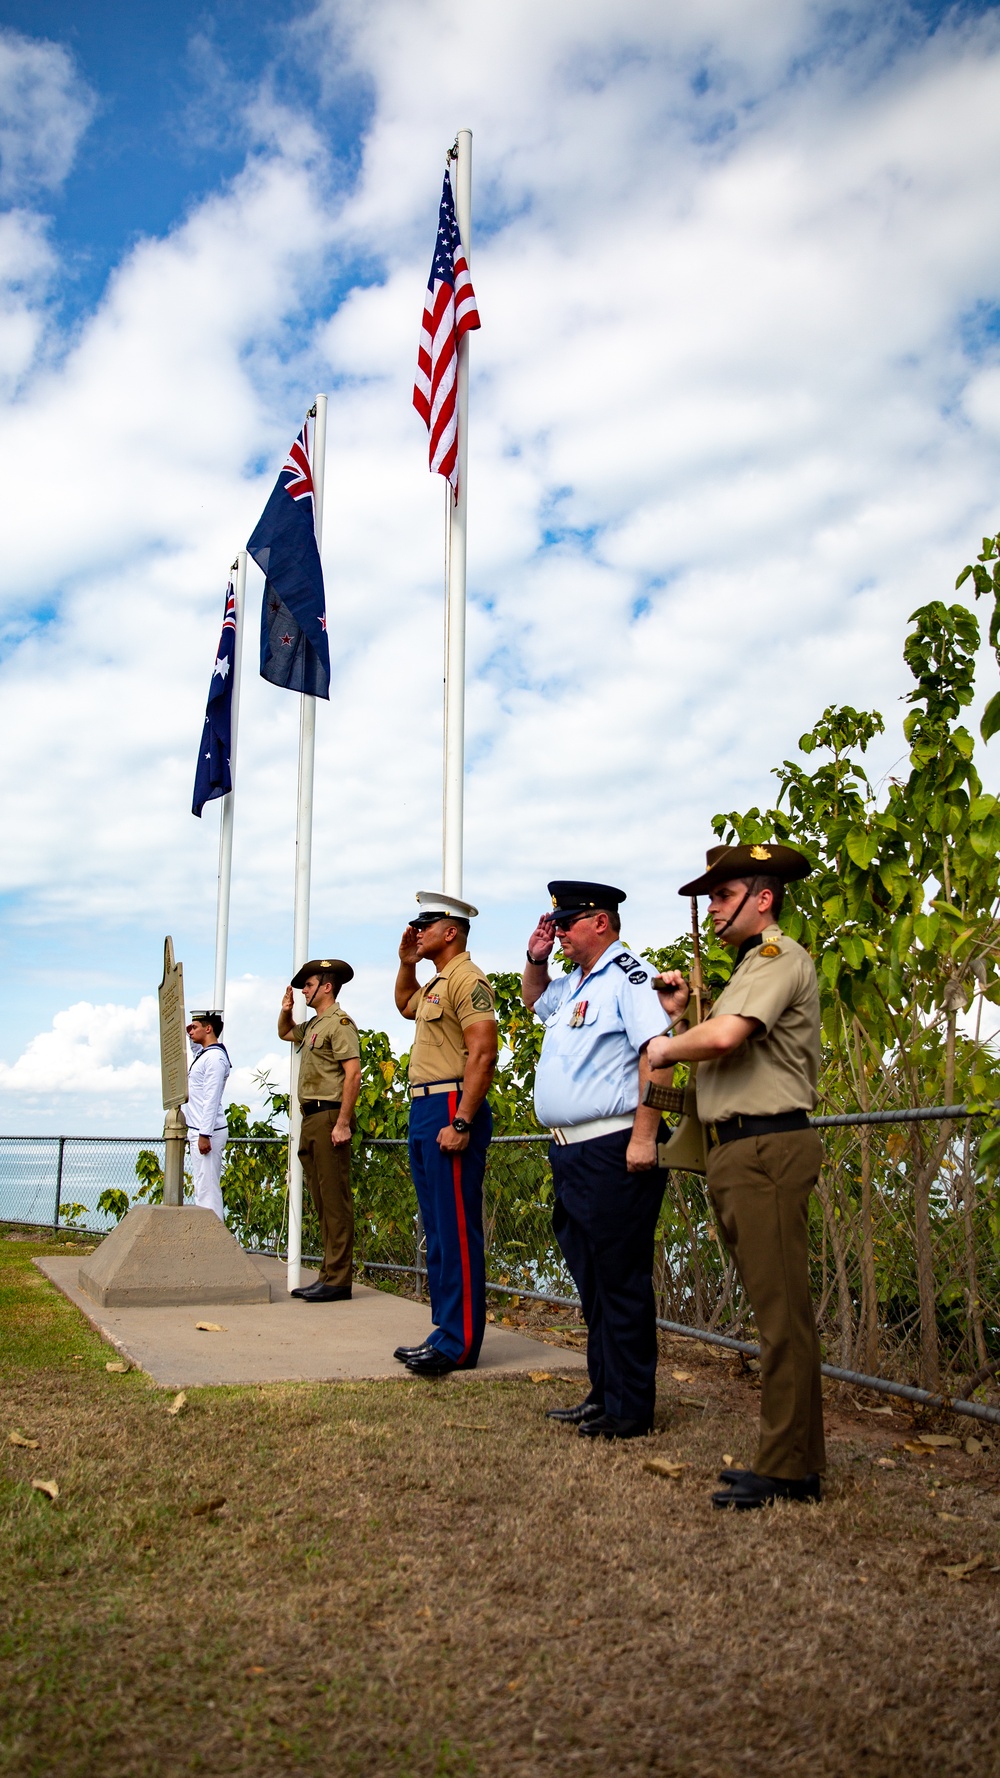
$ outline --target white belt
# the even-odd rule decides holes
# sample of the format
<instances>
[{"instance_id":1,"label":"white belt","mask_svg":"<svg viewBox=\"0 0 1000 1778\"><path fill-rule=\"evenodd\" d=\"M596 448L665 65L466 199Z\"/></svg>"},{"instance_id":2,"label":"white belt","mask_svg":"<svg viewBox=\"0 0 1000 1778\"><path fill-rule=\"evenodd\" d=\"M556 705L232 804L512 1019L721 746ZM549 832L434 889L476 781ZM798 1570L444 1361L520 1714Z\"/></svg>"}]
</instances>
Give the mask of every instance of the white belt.
<instances>
[{"instance_id":1,"label":"white belt","mask_svg":"<svg viewBox=\"0 0 1000 1778\"><path fill-rule=\"evenodd\" d=\"M551 1130L552 1140L559 1146L571 1145L616 1132L632 1128L634 1120L634 1112L615 1116L594 1119L571 1126L558 1127L553 1126Z\"/></svg>"}]
</instances>

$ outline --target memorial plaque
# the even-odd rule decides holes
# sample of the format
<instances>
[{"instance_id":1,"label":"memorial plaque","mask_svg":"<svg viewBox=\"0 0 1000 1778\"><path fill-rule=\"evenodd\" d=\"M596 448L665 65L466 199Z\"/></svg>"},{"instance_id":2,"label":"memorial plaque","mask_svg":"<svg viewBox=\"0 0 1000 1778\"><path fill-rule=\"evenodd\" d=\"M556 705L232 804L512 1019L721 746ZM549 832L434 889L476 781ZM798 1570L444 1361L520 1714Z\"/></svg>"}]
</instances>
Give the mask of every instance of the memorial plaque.
<instances>
[{"instance_id":1,"label":"memorial plaque","mask_svg":"<svg viewBox=\"0 0 1000 1778\"><path fill-rule=\"evenodd\" d=\"M174 960L172 938L165 938L163 979L158 989L159 1009L162 1097L164 1109L175 1109L188 1100L188 1068L182 964Z\"/></svg>"}]
</instances>

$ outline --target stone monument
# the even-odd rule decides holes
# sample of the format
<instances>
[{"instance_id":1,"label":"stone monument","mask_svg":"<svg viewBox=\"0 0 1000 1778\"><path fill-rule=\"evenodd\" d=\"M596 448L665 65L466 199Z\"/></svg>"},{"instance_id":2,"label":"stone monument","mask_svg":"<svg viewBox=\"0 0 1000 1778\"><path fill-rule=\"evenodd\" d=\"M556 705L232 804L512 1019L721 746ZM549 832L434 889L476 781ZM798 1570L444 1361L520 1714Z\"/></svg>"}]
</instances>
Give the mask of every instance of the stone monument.
<instances>
[{"instance_id":1,"label":"stone monument","mask_svg":"<svg viewBox=\"0 0 1000 1778\"><path fill-rule=\"evenodd\" d=\"M163 979L159 987L160 1049L165 1151L163 1203L135 1205L79 1269L79 1287L103 1307L205 1305L270 1302L270 1284L212 1210L184 1204L184 1161L188 1132L180 1107L187 1099L187 1055L182 964L174 960L172 938L165 938Z\"/></svg>"}]
</instances>

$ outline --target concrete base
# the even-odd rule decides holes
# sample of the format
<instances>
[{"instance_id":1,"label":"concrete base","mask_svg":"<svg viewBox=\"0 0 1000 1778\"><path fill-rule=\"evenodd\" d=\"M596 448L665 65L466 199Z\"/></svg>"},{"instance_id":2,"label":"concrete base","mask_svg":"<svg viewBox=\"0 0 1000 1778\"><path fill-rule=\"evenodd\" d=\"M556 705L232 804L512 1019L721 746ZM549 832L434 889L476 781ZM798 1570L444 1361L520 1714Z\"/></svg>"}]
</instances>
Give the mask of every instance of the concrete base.
<instances>
[{"instance_id":1,"label":"concrete base","mask_svg":"<svg viewBox=\"0 0 1000 1778\"><path fill-rule=\"evenodd\" d=\"M270 1285L211 1209L189 1206L140 1205L133 1208L79 1268L79 1287L101 1307L158 1307L162 1306L260 1304L270 1302Z\"/></svg>"},{"instance_id":2,"label":"concrete base","mask_svg":"<svg viewBox=\"0 0 1000 1778\"><path fill-rule=\"evenodd\" d=\"M142 1308L101 1308L78 1287L79 1259L55 1256L36 1259L35 1264L115 1349L159 1385L176 1390L208 1385L260 1384L295 1381L318 1382L391 1378L415 1389L419 1383L392 1355L396 1345L420 1345L433 1329L427 1305L354 1282L352 1300L315 1305L288 1296L283 1262L259 1255L251 1260L271 1290L266 1316L261 1306L238 1305L203 1315L195 1305L162 1308L152 1315ZM469 1378L544 1373L553 1377L553 1387L567 1380L585 1394L587 1379L584 1355L523 1336L514 1330L489 1324L476 1371L452 1373L443 1383L420 1381L420 1388L457 1387ZM201 1318L221 1323L221 1332L203 1332L196 1327ZM315 1275L304 1269L301 1282L312 1282ZM557 1393L541 1405L566 1398Z\"/></svg>"}]
</instances>

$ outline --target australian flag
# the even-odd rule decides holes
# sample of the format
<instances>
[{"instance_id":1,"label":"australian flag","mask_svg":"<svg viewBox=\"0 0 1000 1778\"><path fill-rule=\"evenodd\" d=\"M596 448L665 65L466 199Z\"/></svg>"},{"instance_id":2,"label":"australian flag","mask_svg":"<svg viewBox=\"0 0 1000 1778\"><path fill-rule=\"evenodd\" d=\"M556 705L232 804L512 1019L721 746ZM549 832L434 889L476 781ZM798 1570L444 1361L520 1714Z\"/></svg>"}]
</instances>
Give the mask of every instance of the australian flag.
<instances>
[{"instance_id":1,"label":"australian flag","mask_svg":"<svg viewBox=\"0 0 1000 1778\"><path fill-rule=\"evenodd\" d=\"M246 547L264 573L266 581L261 619L261 675L270 683L315 697L329 699L330 666L323 573L315 535L314 492L311 465L310 422L308 418L294 443L259 522Z\"/></svg>"},{"instance_id":2,"label":"australian flag","mask_svg":"<svg viewBox=\"0 0 1000 1778\"><path fill-rule=\"evenodd\" d=\"M192 807L193 815L200 817L206 802L225 795L232 790L231 747L233 672L237 635L236 603L234 586L231 579L227 589L223 626L209 691L204 726L197 764Z\"/></svg>"}]
</instances>

